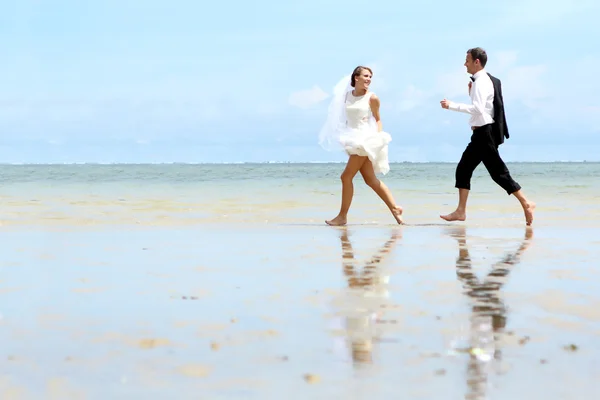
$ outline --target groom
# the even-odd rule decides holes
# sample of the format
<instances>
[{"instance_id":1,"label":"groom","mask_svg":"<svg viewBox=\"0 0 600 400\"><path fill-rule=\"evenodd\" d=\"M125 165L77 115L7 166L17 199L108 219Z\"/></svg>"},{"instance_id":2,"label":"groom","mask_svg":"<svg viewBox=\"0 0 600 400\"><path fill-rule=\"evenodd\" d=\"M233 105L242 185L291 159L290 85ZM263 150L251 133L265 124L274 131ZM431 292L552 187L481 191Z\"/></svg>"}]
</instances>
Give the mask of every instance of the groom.
<instances>
[{"instance_id":1,"label":"groom","mask_svg":"<svg viewBox=\"0 0 600 400\"><path fill-rule=\"evenodd\" d=\"M527 199L522 192L520 185L513 180L507 167L503 161L498 151L498 146L504 142L504 138L510 138L506 122L500 80L492 76L484 69L487 62L487 56L486 51L478 47L467 50L465 66L468 73L472 74L469 84L469 94L473 104L460 104L445 99L440 102L442 108L470 114L469 124L472 131L471 141L463 152L461 159L457 166L455 176L456 182L455 187L459 189L459 205L453 213L439 216L446 221L465 221L467 200L470 189L470 183L472 175L477 166L482 162L488 171L492 179L510 195L514 195L519 200L524 212L527 226L532 224L535 204Z\"/></svg>"}]
</instances>

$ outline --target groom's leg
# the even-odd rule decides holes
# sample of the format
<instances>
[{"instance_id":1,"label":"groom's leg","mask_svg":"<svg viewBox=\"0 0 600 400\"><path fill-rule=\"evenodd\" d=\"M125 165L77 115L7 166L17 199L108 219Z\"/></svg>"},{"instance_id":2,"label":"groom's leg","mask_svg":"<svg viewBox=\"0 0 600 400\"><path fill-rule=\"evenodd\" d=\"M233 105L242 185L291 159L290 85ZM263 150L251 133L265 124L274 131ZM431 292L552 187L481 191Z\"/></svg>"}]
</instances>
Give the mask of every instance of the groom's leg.
<instances>
[{"instance_id":1,"label":"groom's leg","mask_svg":"<svg viewBox=\"0 0 600 400\"><path fill-rule=\"evenodd\" d=\"M498 151L498 147L494 144L491 138L491 130L490 133L490 139L487 145L482 147L483 162L493 180L506 191L508 195L513 195L517 198L523 209L527 225L531 225L533 221L534 215L535 203L527 199L521 189L521 187L512 177L506 165L502 159Z\"/></svg>"},{"instance_id":2,"label":"groom's leg","mask_svg":"<svg viewBox=\"0 0 600 400\"><path fill-rule=\"evenodd\" d=\"M478 142L474 140L472 140L465 149L457 166L455 173L455 188L462 189L471 190L471 179L474 171L481 162L481 153Z\"/></svg>"},{"instance_id":3,"label":"groom's leg","mask_svg":"<svg viewBox=\"0 0 600 400\"><path fill-rule=\"evenodd\" d=\"M458 205L455 211L446 215L440 215L441 218L447 221L464 221L466 218L466 208L468 196L471 186L471 181L472 175L477 166L481 163L481 153L479 149L480 145L474 134L469 144L464 151L456 168L455 175L455 187L459 189L459 200Z\"/></svg>"},{"instance_id":4,"label":"groom's leg","mask_svg":"<svg viewBox=\"0 0 600 400\"><path fill-rule=\"evenodd\" d=\"M498 151L498 149L490 140L490 143L482 149L483 159L483 163L494 182L504 189L508 195L510 195L520 190L521 186L513 179L505 163L502 159Z\"/></svg>"}]
</instances>

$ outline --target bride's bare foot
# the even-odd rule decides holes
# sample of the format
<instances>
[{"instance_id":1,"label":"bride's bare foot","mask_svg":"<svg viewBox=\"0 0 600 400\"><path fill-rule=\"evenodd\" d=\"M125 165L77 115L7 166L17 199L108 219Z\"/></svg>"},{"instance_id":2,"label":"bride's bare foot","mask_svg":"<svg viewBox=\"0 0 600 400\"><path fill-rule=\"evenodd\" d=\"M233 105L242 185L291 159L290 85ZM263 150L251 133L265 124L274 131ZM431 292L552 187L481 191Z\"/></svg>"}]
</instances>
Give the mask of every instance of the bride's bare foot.
<instances>
[{"instance_id":1,"label":"bride's bare foot","mask_svg":"<svg viewBox=\"0 0 600 400\"><path fill-rule=\"evenodd\" d=\"M327 220L325 221L328 225L333 226L341 226L346 225L347 221L345 217L342 217L338 215L338 216L331 220Z\"/></svg>"},{"instance_id":2,"label":"bride's bare foot","mask_svg":"<svg viewBox=\"0 0 600 400\"><path fill-rule=\"evenodd\" d=\"M398 224L403 224L403 221L401 217L403 211L402 207L398 206L395 207L395 208L391 210L392 213Z\"/></svg>"},{"instance_id":3,"label":"bride's bare foot","mask_svg":"<svg viewBox=\"0 0 600 400\"><path fill-rule=\"evenodd\" d=\"M441 218L449 222L456 221L465 221L466 219L466 212L462 212L457 210L447 215L440 215Z\"/></svg>"},{"instance_id":4,"label":"bride's bare foot","mask_svg":"<svg viewBox=\"0 0 600 400\"><path fill-rule=\"evenodd\" d=\"M533 202L530 201L524 204L523 203L523 208L525 216L526 221L526 225L529 226L532 224L534 217L534 210L536 206L537 205Z\"/></svg>"}]
</instances>

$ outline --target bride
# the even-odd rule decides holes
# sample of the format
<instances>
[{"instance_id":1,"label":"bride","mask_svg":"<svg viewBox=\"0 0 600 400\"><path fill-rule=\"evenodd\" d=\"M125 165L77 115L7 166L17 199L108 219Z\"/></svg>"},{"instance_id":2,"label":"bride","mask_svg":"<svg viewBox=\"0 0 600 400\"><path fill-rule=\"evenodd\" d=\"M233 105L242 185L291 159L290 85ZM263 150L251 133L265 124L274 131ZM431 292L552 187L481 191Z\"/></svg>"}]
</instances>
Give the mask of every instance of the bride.
<instances>
[{"instance_id":1,"label":"bride","mask_svg":"<svg viewBox=\"0 0 600 400\"><path fill-rule=\"evenodd\" d=\"M352 200L354 191L353 184L353 177L360 171L365 183L375 191L388 207L398 224L403 224L401 217L403 210L395 201L388 187L376 177L376 173L386 174L390 170L388 159L388 145L391 140L391 136L383 130L379 112L380 100L369 88L373 73L369 67L357 66L351 76L343 79L335 86L333 99L330 105L327 119L320 132L319 143L325 150L343 149L349 155L349 159L341 176L342 186L342 198L340 211L336 217L325 222L330 225L338 226L347 224L347 216Z\"/></svg>"}]
</instances>

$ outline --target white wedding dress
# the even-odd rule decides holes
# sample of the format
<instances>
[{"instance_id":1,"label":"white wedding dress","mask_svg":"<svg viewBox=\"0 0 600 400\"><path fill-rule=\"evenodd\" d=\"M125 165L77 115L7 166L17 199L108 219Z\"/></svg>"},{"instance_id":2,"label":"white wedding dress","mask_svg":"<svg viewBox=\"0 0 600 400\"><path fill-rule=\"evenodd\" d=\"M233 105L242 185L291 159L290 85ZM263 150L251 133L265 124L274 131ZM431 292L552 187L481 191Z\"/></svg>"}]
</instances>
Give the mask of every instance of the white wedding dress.
<instances>
[{"instance_id":1,"label":"white wedding dress","mask_svg":"<svg viewBox=\"0 0 600 400\"><path fill-rule=\"evenodd\" d=\"M392 138L388 132L378 132L378 128L370 106L370 102L373 92L368 92L362 96L356 96L352 94L353 89L350 85L350 76L346 76L334 87L334 95L329 107L327 119L319 134L319 143L325 150L332 151L342 149L349 155L367 156L373 165L375 173L386 174L390 170L388 158L388 145Z\"/></svg>"},{"instance_id":2,"label":"white wedding dress","mask_svg":"<svg viewBox=\"0 0 600 400\"><path fill-rule=\"evenodd\" d=\"M348 155L367 156L372 163L374 167L375 172L385 174L390 170L388 158L388 145L392 138L387 132L378 132L376 123L374 119L370 105L370 100L373 93L369 92L362 96L354 96L350 90L346 95L345 104L347 129L341 132L339 140L342 146Z\"/></svg>"}]
</instances>

